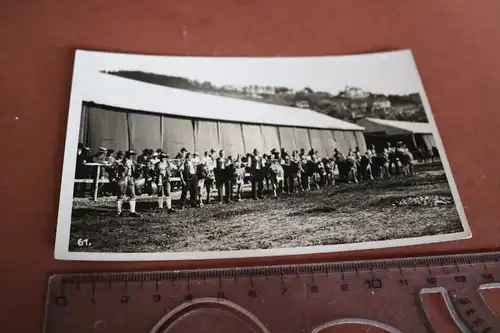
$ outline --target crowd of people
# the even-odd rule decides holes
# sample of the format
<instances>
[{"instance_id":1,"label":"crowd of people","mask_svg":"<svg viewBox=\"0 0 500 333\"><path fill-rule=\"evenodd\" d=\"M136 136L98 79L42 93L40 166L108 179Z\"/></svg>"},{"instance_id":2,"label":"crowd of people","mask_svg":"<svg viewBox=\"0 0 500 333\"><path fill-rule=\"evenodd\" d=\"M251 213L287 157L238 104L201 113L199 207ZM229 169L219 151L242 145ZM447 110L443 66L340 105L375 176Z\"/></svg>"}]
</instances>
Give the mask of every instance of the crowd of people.
<instances>
[{"instance_id":1,"label":"crowd of people","mask_svg":"<svg viewBox=\"0 0 500 333\"><path fill-rule=\"evenodd\" d=\"M388 178L399 174L414 175L414 156L401 141L394 146L388 142L382 150L378 151L372 145L363 154L358 147L351 149L345 154L335 148L333 156L319 156L315 148L308 151L304 149L290 151L273 149L267 154L263 154L257 149L245 155L227 156L225 151L212 149L204 152L203 156L183 148L173 158L161 149L146 149L139 155L133 150L115 152L102 146L97 154L91 156L89 148L80 143L78 149L75 175L76 179L96 177L95 163L100 164L102 173L98 176L109 180L108 186L102 190L110 195L116 195L117 214L121 216L124 196L129 196L130 215L136 216L136 196L143 193L158 197L158 209L165 209L170 213L174 212L171 195L173 191L181 191L180 209L189 203L193 206L200 207L211 200L212 190L217 192L217 203L228 203L242 200L243 185L251 182L251 197L256 200L262 199L265 192L270 193L275 197L280 193L288 194L307 191L335 185L336 179L349 183L372 180L376 178ZM75 197L84 195L85 188L75 183Z\"/></svg>"}]
</instances>

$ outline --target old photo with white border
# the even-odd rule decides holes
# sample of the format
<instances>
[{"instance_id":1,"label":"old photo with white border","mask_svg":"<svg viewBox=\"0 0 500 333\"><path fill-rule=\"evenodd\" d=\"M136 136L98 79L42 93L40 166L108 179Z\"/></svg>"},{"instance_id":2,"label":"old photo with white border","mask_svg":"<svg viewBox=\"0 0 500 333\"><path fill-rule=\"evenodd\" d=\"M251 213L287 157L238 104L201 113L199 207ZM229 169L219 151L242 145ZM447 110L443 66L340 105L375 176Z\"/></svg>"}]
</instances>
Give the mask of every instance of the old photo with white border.
<instances>
[{"instance_id":1,"label":"old photo with white border","mask_svg":"<svg viewBox=\"0 0 500 333\"><path fill-rule=\"evenodd\" d=\"M472 237L443 145L411 51L402 51L342 56L258 58L161 56L124 54L77 50L75 57L64 154L55 249L55 259L120 261L234 258L308 254L391 247L448 241Z\"/></svg>"}]
</instances>

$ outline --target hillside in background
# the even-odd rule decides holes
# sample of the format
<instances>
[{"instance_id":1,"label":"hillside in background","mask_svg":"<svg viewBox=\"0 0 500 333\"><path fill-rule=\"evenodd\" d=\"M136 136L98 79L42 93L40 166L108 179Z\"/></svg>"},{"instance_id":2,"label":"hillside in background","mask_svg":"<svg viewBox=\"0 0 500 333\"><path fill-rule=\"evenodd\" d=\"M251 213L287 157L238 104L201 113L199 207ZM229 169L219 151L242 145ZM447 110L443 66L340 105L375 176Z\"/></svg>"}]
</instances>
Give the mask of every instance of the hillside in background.
<instances>
[{"instance_id":1,"label":"hillside in background","mask_svg":"<svg viewBox=\"0 0 500 333\"><path fill-rule=\"evenodd\" d=\"M228 97L249 100L264 103L283 105L311 109L342 120L354 122L365 117L420 122L428 122L419 93L404 95L392 95L374 94L355 87L348 87L343 91L336 94L329 92L314 91L307 87L301 90L295 90L285 87L277 87L252 85L243 87L229 85L217 86L207 81L202 82L185 78L137 71L116 71L104 73L112 75L163 86Z\"/></svg>"}]
</instances>

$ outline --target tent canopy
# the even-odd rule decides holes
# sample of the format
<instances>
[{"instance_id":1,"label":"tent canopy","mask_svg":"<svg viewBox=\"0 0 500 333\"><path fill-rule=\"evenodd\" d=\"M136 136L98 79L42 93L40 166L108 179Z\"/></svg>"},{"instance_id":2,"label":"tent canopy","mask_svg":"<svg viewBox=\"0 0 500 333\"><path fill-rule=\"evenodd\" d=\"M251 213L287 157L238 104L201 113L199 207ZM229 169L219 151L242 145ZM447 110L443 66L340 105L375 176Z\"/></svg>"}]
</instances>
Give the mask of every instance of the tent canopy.
<instances>
[{"instance_id":1,"label":"tent canopy","mask_svg":"<svg viewBox=\"0 0 500 333\"><path fill-rule=\"evenodd\" d=\"M367 117L359 121L357 124L365 128L364 132L368 134L371 133L383 133L387 135L395 135L418 134L432 134L433 132L431 125L429 123L413 122L391 120L372 118Z\"/></svg>"},{"instance_id":2,"label":"tent canopy","mask_svg":"<svg viewBox=\"0 0 500 333\"><path fill-rule=\"evenodd\" d=\"M146 148L156 149L160 148L174 156L182 148L202 154L211 149L223 149L231 156L252 152L255 148L263 152L284 148L288 150L315 148L322 156L331 156L335 147L345 153L351 148L358 146L363 152L367 149L362 133L362 127L321 114L314 111L210 95L149 84L105 74L95 75L97 82L86 85L80 129L80 140L89 145L94 152L101 146L117 150L124 150L132 148L139 151Z\"/></svg>"},{"instance_id":3,"label":"tent canopy","mask_svg":"<svg viewBox=\"0 0 500 333\"><path fill-rule=\"evenodd\" d=\"M121 108L183 117L243 123L263 124L345 130L363 130L362 127L311 110L285 106L262 103L195 92L152 84L102 73L95 73L82 96L84 101Z\"/></svg>"}]
</instances>

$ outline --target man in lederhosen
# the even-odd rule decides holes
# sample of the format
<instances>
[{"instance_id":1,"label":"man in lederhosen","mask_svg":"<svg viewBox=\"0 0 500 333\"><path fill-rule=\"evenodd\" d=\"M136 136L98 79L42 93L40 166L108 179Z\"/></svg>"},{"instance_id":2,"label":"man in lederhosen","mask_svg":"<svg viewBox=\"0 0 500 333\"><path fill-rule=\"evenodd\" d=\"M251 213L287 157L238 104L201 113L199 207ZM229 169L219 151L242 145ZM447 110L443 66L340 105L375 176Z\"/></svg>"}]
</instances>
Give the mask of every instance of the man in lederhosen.
<instances>
[{"instance_id":1,"label":"man in lederhosen","mask_svg":"<svg viewBox=\"0 0 500 333\"><path fill-rule=\"evenodd\" d=\"M120 216L122 215L122 211L123 197L128 194L129 195L130 215L135 217L139 216L136 212L136 200L135 189L134 174L136 170L137 162L133 159L136 154L134 150L130 150L125 153L124 158L116 161L113 167L115 171L116 178L117 198L117 215Z\"/></svg>"},{"instance_id":2,"label":"man in lederhosen","mask_svg":"<svg viewBox=\"0 0 500 333\"><path fill-rule=\"evenodd\" d=\"M165 201L168 213L172 213L176 211L172 207L171 190L170 179L173 173L172 166L168 159L169 155L163 152L160 155L160 161L156 165L157 174L158 196L158 205L159 209L164 209L164 201Z\"/></svg>"}]
</instances>

